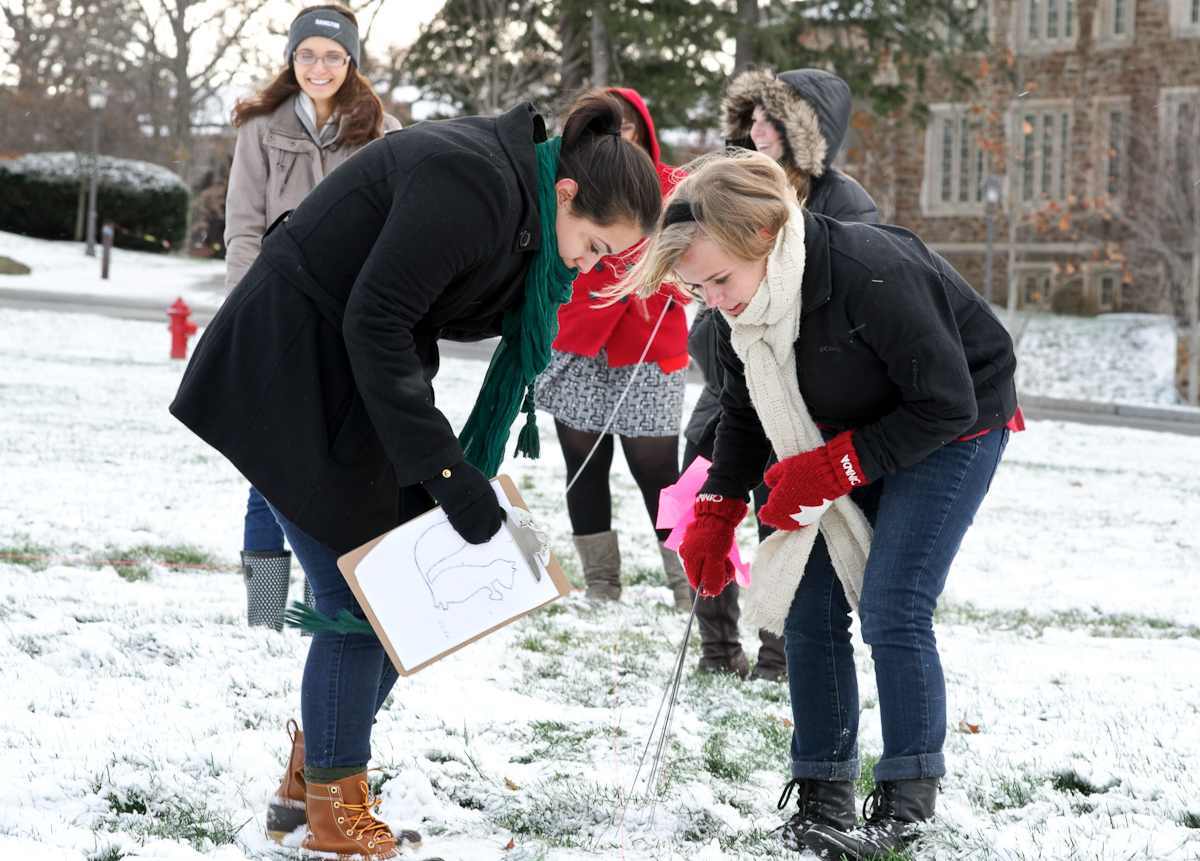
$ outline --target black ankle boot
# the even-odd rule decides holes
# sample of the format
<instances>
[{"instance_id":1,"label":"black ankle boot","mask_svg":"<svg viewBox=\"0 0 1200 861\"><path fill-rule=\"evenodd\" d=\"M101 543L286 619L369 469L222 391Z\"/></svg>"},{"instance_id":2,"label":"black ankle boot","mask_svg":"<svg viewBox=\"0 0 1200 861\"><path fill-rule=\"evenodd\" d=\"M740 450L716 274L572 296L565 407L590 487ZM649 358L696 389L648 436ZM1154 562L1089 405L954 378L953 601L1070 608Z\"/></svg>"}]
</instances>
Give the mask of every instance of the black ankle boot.
<instances>
[{"instance_id":1,"label":"black ankle boot","mask_svg":"<svg viewBox=\"0 0 1200 861\"><path fill-rule=\"evenodd\" d=\"M787 806L793 789L798 788L798 812L788 821L770 833L794 851L803 851L801 838L806 831L818 824L826 826L836 831L849 831L855 825L854 794L854 781L823 781L807 779L799 780L794 779L788 783L780 797L778 808L783 811Z\"/></svg>"},{"instance_id":2,"label":"black ankle boot","mask_svg":"<svg viewBox=\"0 0 1200 861\"><path fill-rule=\"evenodd\" d=\"M826 859L846 858L852 861L883 861L915 839L913 825L930 819L933 815L940 778L918 779L880 782L864 803L865 824L860 828L847 832L817 823L802 835L803 847Z\"/></svg>"}]
</instances>

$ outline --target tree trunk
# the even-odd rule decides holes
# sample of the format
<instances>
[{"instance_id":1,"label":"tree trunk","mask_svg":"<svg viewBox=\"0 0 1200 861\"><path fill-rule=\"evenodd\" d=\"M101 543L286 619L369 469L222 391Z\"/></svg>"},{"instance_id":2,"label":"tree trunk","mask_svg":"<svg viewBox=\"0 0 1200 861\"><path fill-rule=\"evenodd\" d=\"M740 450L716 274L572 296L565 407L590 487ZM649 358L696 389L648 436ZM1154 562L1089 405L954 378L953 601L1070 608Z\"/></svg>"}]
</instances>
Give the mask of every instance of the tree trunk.
<instances>
[{"instance_id":1,"label":"tree trunk","mask_svg":"<svg viewBox=\"0 0 1200 861\"><path fill-rule=\"evenodd\" d=\"M753 59L754 36L759 20L758 0L738 0L737 17L741 22L736 35L735 60L734 73L743 70Z\"/></svg>"},{"instance_id":2,"label":"tree trunk","mask_svg":"<svg viewBox=\"0 0 1200 861\"><path fill-rule=\"evenodd\" d=\"M592 12L591 31L592 87L601 88L607 85L609 70L609 49L607 24L605 19L606 11L606 3L602 0L595 0Z\"/></svg>"},{"instance_id":3,"label":"tree trunk","mask_svg":"<svg viewBox=\"0 0 1200 861\"><path fill-rule=\"evenodd\" d=\"M581 39L572 15L572 11L567 5L561 13L559 32L561 44L560 71L560 89L564 91L577 91L582 89L584 84L580 61Z\"/></svg>"}]
</instances>

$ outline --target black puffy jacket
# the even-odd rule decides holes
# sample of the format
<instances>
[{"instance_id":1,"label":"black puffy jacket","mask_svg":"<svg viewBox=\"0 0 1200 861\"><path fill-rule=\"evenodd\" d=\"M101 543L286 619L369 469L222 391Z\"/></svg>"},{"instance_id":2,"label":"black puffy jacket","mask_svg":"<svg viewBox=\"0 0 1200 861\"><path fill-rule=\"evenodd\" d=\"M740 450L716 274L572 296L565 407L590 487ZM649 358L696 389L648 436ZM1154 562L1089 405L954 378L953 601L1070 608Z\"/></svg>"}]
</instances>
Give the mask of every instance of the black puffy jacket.
<instances>
[{"instance_id":1,"label":"black puffy jacket","mask_svg":"<svg viewBox=\"0 0 1200 861\"><path fill-rule=\"evenodd\" d=\"M730 79L722 96L721 109L722 130L729 144L755 149L749 135L754 107L759 104L775 123L786 141L784 160L811 176L805 209L844 222L879 223L875 202L856 180L832 166L847 132L851 113L851 94L848 86L841 78L816 68L783 72L777 76L766 70L747 70ZM710 458L720 412L718 400L724 382L716 356L716 335L708 310L702 310L692 326L687 349L705 377L705 387L683 433L703 456Z\"/></svg>"}]
</instances>

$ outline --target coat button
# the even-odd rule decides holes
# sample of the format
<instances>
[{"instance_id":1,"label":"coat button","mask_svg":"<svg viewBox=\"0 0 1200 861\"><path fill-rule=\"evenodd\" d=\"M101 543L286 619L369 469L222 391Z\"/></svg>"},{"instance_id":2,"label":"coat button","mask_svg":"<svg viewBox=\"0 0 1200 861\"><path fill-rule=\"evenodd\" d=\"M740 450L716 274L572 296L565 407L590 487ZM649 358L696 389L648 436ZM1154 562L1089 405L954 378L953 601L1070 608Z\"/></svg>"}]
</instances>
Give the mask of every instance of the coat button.
<instances>
[{"instance_id":1,"label":"coat button","mask_svg":"<svg viewBox=\"0 0 1200 861\"><path fill-rule=\"evenodd\" d=\"M629 300L629 296L627 295L625 296L624 296L620 299L620 303L623 304L627 303Z\"/></svg>"},{"instance_id":2,"label":"coat button","mask_svg":"<svg viewBox=\"0 0 1200 861\"><path fill-rule=\"evenodd\" d=\"M289 146L294 148L295 144L295 142L293 141L289 143Z\"/></svg>"},{"instance_id":3,"label":"coat button","mask_svg":"<svg viewBox=\"0 0 1200 861\"><path fill-rule=\"evenodd\" d=\"M451 477L452 474L450 469L444 469L442 472L442 477L447 479Z\"/></svg>"},{"instance_id":4,"label":"coat button","mask_svg":"<svg viewBox=\"0 0 1200 861\"><path fill-rule=\"evenodd\" d=\"M598 262L594 268L594 272L599 273L603 272L605 268L603 262Z\"/></svg>"},{"instance_id":5,"label":"coat button","mask_svg":"<svg viewBox=\"0 0 1200 861\"><path fill-rule=\"evenodd\" d=\"M521 232L519 236L519 244L522 249L528 246L531 240L530 231L526 230Z\"/></svg>"},{"instance_id":6,"label":"coat button","mask_svg":"<svg viewBox=\"0 0 1200 861\"><path fill-rule=\"evenodd\" d=\"M591 300L597 300L602 297L600 297L600 293L595 291L589 291L588 298Z\"/></svg>"}]
</instances>

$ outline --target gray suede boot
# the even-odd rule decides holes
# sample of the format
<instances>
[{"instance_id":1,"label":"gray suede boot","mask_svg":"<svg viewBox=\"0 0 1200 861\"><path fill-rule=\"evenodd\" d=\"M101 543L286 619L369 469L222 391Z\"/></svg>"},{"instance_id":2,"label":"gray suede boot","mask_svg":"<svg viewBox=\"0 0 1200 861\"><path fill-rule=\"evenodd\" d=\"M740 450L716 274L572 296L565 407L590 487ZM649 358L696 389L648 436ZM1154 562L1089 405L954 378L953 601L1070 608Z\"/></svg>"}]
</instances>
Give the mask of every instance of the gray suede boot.
<instances>
[{"instance_id":1,"label":"gray suede boot","mask_svg":"<svg viewBox=\"0 0 1200 861\"><path fill-rule=\"evenodd\" d=\"M739 587L732 581L718 596L711 598L701 598L696 604L696 615L702 643L702 654L697 669L704 671L733 673L744 679L749 675L750 668L739 641L738 621L740 614L738 603Z\"/></svg>"},{"instance_id":2,"label":"gray suede boot","mask_svg":"<svg viewBox=\"0 0 1200 861\"><path fill-rule=\"evenodd\" d=\"M753 671L750 676L750 680L761 679L773 682L787 681L787 667L785 651L785 637L776 635L765 629L759 629L760 647L757 659Z\"/></svg>"},{"instance_id":3,"label":"gray suede boot","mask_svg":"<svg viewBox=\"0 0 1200 861\"><path fill-rule=\"evenodd\" d=\"M680 559L676 551L666 548L663 542L658 542L662 559L668 587L672 590L675 604L680 611L690 614L692 609L692 591Z\"/></svg>"},{"instance_id":4,"label":"gray suede boot","mask_svg":"<svg viewBox=\"0 0 1200 861\"><path fill-rule=\"evenodd\" d=\"M825 859L847 858L851 861L880 861L891 858L916 838L913 825L932 819L940 778L930 778L879 782L864 804L864 814L868 805L872 808L863 827L847 832L822 824L815 824L802 835L801 841L806 849Z\"/></svg>"},{"instance_id":5,"label":"gray suede boot","mask_svg":"<svg viewBox=\"0 0 1200 861\"><path fill-rule=\"evenodd\" d=\"M799 852L805 850L801 840L806 832L816 825L823 825L840 832L850 831L855 825L854 781L826 781L807 779L793 779L787 784L778 802L778 809L786 809L793 790L798 788L798 812L787 822L770 832L792 850Z\"/></svg>"},{"instance_id":6,"label":"gray suede boot","mask_svg":"<svg viewBox=\"0 0 1200 861\"><path fill-rule=\"evenodd\" d=\"M622 589L620 579L620 558L618 535L615 531L609 531L587 535L574 535L573 540L581 561L586 587L586 597L592 601L619 600Z\"/></svg>"}]
</instances>

